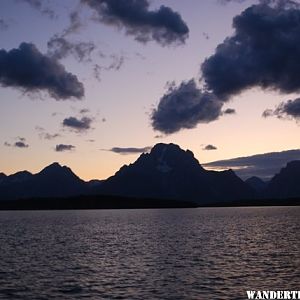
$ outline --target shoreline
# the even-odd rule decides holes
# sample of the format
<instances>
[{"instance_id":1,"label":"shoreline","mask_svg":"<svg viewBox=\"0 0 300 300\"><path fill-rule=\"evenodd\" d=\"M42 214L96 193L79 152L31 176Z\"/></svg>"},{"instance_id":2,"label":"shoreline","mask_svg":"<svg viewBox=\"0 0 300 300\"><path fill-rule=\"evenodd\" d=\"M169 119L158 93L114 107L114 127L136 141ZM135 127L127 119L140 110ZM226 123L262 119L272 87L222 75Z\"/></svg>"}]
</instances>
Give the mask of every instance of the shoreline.
<instances>
[{"instance_id":1,"label":"shoreline","mask_svg":"<svg viewBox=\"0 0 300 300\"><path fill-rule=\"evenodd\" d=\"M11 210L77 210L100 209L151 209L174 208L195 208L218 207L260 207L283 206L300 206L300 198L278 199L247 199L243 200L215 202L198 203L188 200L186 201L171 199L137 198L100 195L98 196L80 196L64 198L36 198L12 200L0 200L0 211Z\"/></svg>"}]
</instances>

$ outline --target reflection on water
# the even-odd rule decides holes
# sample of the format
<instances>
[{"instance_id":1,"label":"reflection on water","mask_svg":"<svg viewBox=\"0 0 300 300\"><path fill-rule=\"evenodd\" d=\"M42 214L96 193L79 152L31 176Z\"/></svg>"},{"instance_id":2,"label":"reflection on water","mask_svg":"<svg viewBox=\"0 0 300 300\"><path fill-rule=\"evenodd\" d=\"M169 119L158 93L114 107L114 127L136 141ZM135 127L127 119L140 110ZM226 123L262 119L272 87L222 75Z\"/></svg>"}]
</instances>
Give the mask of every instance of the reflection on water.
<instances>
[{"instance_id":1,"label":"reflection on water","mask_svg":"<svg viewBox=\"0 0 300 300\"><path fill-rule=\"evenodd\" d=\"M1 257L0 264L0 299L178 299L246 299L246 290L300 290L300 244L299 240L300 224L300 207L272 207L270 208L220 208L145 210L62 211L0 212L0 225Z\"/></svg>"}]
</instances>

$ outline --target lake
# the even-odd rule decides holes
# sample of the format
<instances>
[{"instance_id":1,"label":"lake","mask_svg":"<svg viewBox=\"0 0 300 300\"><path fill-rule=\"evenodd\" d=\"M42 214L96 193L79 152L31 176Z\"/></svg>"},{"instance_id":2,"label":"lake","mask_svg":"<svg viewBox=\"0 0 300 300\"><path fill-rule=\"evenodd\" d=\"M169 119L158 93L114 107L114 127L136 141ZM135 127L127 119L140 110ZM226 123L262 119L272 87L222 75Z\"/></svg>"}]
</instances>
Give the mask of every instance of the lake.
<instances>
[{"instance_id":1,"label":"lake","mask_svg":"<svg viewBox=\"0 0 300 300\"><path fill-rule=\"evenodd\" d=\"M247 299L245 290L300 290L300 207L245 207L243 208L215 208L124 210L22 211L0 211L0 299L176 299Z\"/></svg>"}]
</instances>

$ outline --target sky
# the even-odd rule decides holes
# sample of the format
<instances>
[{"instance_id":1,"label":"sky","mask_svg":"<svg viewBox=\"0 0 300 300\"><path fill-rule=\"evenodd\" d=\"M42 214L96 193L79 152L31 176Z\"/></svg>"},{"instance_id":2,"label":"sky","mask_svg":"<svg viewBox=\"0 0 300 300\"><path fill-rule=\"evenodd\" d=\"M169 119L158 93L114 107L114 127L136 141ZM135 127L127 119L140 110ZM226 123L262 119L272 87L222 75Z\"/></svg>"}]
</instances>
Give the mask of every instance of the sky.
<instances>
[{"instance_id":1,"label":"sky","mask_svg":"<svg viewBox=\"0 0 300 300\"><path fill-rule=\"evenodd\" d=\"M132 163L143 151L147 151L157 143L176 143L184 149L190 149L201 164L264 153L299 149L300 87L300 9L297 3L292 1L210 0L137 0L0 0L0 171L8 175L23 169L35 173L54 161L68 166L82 179L104 179L114 174L122 165Z\"/></svg>"}]
</instances>

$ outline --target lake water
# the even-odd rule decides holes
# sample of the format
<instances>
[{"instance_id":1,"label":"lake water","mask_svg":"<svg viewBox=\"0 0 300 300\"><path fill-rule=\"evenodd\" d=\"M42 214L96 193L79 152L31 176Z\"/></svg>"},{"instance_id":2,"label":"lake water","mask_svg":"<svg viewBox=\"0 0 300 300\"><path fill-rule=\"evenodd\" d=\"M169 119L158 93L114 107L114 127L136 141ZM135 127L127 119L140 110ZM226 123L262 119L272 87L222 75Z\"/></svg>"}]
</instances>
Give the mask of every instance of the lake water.
<instances>
[{"instance_id":1,"label":"lake water","mask_svg":"<svg viewBox=\"0 0 300 300\"><path fill-rule=\"evenodd\" d=\"M0 299L176 299L247 299L245 290L300 290L300 207L270 207L268 208L210 208L188 209L56 211L22 211L0 212Z\"/></svg>"}]
</instances>

